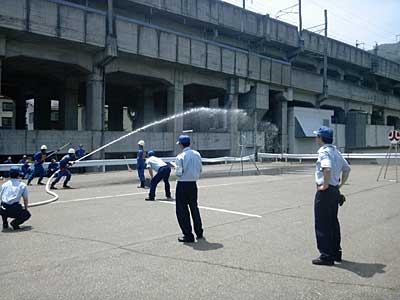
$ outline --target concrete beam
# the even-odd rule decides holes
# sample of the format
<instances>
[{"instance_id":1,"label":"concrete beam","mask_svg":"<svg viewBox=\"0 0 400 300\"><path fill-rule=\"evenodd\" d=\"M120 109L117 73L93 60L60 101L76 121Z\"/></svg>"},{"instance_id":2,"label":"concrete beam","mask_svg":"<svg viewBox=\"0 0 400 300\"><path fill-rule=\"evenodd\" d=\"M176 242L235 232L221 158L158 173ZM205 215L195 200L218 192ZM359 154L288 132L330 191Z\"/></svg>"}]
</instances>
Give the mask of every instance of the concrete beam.
<instances>
[{"instance_id":1,"label":"concrete beam","mask_svg":"<svg viewBox=\"0 0 400 300\"><path fill-rule=\"evenodd\" d=\"M14 40L12 41L8 41L6 45L6 50L5 57L9 58L21 56L44 60L54 61L78 66L83 72L88 73L92 70L93 64L93 60L91 55L83 51L78 51L72 47L68 48L57 47L52 43L48 43L42 42L33 44Z\"/></svg>"},{"instance_id":2,"label":"concrete beam","mask_svg":"<svg viewBox=\"0 0 400 300\"><path fill-rule=\"evenodd\" d=\"M107 66L106 73L108 74L116 72L121 72L159 79L173 85L175 80L175 76L174 69L169 66L164 66L155 62L144 61L143 59L119 57L119 58L113 61Z\"/></svg>"}]
</instances>

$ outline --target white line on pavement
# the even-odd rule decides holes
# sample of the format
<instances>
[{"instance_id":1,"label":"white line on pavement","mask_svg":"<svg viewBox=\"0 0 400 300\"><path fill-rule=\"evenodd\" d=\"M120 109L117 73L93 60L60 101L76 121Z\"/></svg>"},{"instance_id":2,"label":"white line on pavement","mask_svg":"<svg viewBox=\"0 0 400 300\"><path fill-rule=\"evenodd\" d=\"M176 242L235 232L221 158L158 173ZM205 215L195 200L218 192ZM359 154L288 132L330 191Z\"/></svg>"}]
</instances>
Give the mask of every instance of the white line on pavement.
<instances>
[{"instance_id":1,"label":"white line on pavement","mask_svg":"<svg viewBox=\"0 0 400 300\"><path fill-rule=\"evenodd\" d=\"M197 206L201 209L215 211L220 212L233 214L246 216L251 217L262 218L262 216L258 215L251 214L235 211L228 210L216 208L201 206ZM156 202L171 204L175 205L176 203L173 201L158 201Z\"/></svg>"},{"instance_id":2,"label":"white line on pavement","mask_svg":"<svg viewBox=\"0 0 400 300\"><path fill-rule=\"evenodd\" d=\"M134 193L120 194L113 195L97 196L93 197L81 198L69 200L61 200L53 203L63 203L76 202L80 202L94 200L107 199L112 198L123 197L139 195L144 195L149 193L147 192L138 192ZM207 188L224 186L228 186L240 184L244 184L262 182L266 182L265 180L261 181L258 181L254 180L252 181L238 182L232 183L228 183L211 185L199 186L199 189L203 188ZM272 180L268 180L268 182L277 180L278 179L274 179ZM172 192L175 189L171 189Z\"/></svg>"}]
</instances>

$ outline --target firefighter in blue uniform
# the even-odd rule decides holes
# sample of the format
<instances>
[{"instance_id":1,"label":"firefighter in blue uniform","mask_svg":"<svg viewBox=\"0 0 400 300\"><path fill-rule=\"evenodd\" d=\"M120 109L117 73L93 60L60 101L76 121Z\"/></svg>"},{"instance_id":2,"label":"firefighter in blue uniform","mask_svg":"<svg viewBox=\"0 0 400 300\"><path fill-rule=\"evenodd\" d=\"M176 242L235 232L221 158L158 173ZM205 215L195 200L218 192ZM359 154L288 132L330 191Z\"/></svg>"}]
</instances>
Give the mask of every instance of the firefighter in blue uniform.
<instances>
[{"instance_id":1,"label":"firefighter in blue uniform","mask_svg":"<svg viewBox=\"0 0 400 300\"><path fill-rule=\"evenodd\" d=\"M29 163L26 155L23 155L23 158L17 163L22 164L21 169L22 174L22 178L25 179L29 174L30 176L31 171Z\"/></svg>"},{"instance_id":2,"label":"firefighter in blue uniform","mask_svg":"<svg viewBox=\"0 0 400 300\"><path fill-rule=\"evenodd\" d=\"M28 180L27 184L30 185L32 180L37 176L39 175L38 185L44 185L44 183L42 183L42 180L45 175L45 171L43 165L45 161L48 156L57 151L53 151L47 152L47 148L46 144L41 146L41 151L36 153L34 156L34 166L33 170L28 179Z\"/></svg>"},{"instance_id":3,"label":"firefighter in blue uniform","mask_svg":"<svg viewBox=\"0 0 400 300\"><path fill-rule=\"evenodd\" d=\"M70 189L71 187L67 185L71 178L71 171L68 169L74 164L75 156L75 151L73 148L69 148L67 156L66 154L59 163L59 173L58 173L56 178L51 184L51 189L57 189L55 186L60 180L64 175L66 178L63 184L63 188Z\"/></svg>"},{"instance_id":4,"label":"firefighter in blue uniform","mask_svg":"<svg viewBox=\"0 0 400 300\"><path fill-rule=\"evenodd\" d=\"M0 192L0 198L1 202L0 213L2 217L3 225L3 230L8 229L8 218L15 218L10 224L14 230L20 229L19 225L20 225L29 219L32 216L28 210L28 194L27 185L17 178L22 175L18 166L11 167L9 172L11 179L2 185ZM19 203L22 196L24 203L24 207Z\"/></svg>"},{"instance_id":5,"label":"firefighter in blue uniform","mask_svg":"<svg viewBox=\"0 0 400 300\"><path fill-rule=\"evenodd\" d=\"M145 142L142 140L141 139L138 143L139 148L137 156L137 169L138 175L140 182L140 186L137 187L140 188L146 188L145 185L145 173L144 175L145 167L145 161L146 153L144 150Z\"/></svg>"},{"instance_id":6,"label":"firefighter in blue uniform","mask_svg":"<svg viewBox=\"0 0 400 300\"><path fill-rule=\"evenodd\" d=\"M52 159L49 165L48 164L47 173L47 177L50 177L58 170L59 166L59 165L55 159Z\"/></svg>"}]
</instances>

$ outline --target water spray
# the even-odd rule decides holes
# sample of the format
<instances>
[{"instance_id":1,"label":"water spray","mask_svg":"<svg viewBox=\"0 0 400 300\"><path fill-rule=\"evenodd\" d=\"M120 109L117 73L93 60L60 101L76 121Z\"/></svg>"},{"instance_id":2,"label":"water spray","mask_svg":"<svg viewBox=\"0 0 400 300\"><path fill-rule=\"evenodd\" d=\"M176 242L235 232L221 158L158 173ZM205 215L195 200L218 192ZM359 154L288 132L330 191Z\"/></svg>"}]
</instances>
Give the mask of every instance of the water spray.
<instances>
[{"instance_id":1,"label":"water spray","mask_svg":"<svg viewBox=\"0 0 400 300\"><path fill-rule=\"evenodd\" d=\"M228 112L245 116L247 115L245 111L238 109L231 110L229 109L221 109L201 107L199 108L193 108L187 111L182 112L151 123L144 126L126 134L98 148L89 153L73 162L75 163L79 163L79 161L83 160L104 149L130 136L139 132L147 129L170 121L179 118L183 117L187 115L198 113L228 113ZM46 184L45 191L53 197L48 200L40 202L30 204L29 207L33 207L38 206L49 204L58 200L59 198L58 194L50 190L50 184L53 178L58 174L59 170L48 179Z\"/></svg>"}]
</instances>

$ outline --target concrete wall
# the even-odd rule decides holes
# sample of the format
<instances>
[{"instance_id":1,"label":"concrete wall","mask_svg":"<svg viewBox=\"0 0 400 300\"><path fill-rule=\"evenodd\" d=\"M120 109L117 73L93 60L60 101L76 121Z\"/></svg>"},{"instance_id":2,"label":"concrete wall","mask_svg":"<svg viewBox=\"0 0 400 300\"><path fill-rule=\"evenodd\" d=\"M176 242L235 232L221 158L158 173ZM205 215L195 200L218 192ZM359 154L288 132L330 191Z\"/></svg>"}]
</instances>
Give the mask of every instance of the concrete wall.
<instances>
[{"instance_id":1,"label":"concrete wall","mask_svg":"<svg viewBox=\"0 0 400 300\"><path fill-rule=\"evenodd\" d=\"M297 27L281 21L270 18L268 15L264 16L218 0L169 0L165 1L157 0L130 0L130 1L194 19L207 23L257 37L263 37L269 40L294 47L299 47ZM372 67L373 62L377 64L376 74L396 80L400 80L400 65L394 62L381 57L376 58L373 54L336 40L328 38L328 56L332 58L340 60L368 69ZM323 36L303 29L303 35L305 50L316 53L323 53Z\"/></svg>"},{"instance_id":2,"label":"concrete wall","mask_svg":"<svg viewBox=\"0 0 400 300\"><path fill-rule=\"evenodd\" d=\"M310 121L309 124L312 124L314 127L310 130L317 130L320 126L324 125L323 122L324 120L328 120L328 126L332 125L330 119L333 114L333 111L329 110L316 109L299 107L292 107L288 109L288 135L289 153L315 153L318 148L316 144L315 138L313 135L308 137L296 137L296 116L301 120L304 118ZM340 130L339 137L342 133ZM340 142L343 138L339 138Z\"/></svg>"},{"instance_id":3,"label":"concrete wall","mask_svg":"<svg viewBox=\"0 0 400 300\"><path fill-rule=\"evenodd\" d=\"M168 0L164 1L156 0L130 0L130 1L162 10L168 12L190 18L217 26L243 33L244 34L260 37L264 37L269 40L278 41L293 46L297 46L298 42L297 27L271 18L267 15L260 15L225 2L217 0Z\"/></svg>"},{"instance_id":4,"label":"concrete wall","mask_svg":"<svg viewBox=\"0 0 400 300\"><path fill-rule=\"evenodd\" d=\"M400 64L394 62L381 57L375 57L373 54L336 40L329 38L328 41L328 56L334 59L340 60L352 64L368 69L372 68L373 63L376 63L378 67L374 72L378 75L396 80L400 80ZM304 30L303 34L305 50L316 53L324 54L323 53L324 36Z\"/></svg>"},{"instance_id":5,"label":"concrete wall","mask_svg":"<svg viewBox=\"0 0 400 300\"><path fill-rule=\"evenodd\" d=\"M57 131L35 130L31 131L23 130L12 130L0 129L0 140L8 143L1 142L0 147L0 154L5 155L13 155L32 154L38 151L41 145L46 144L50 150L54 150L62 144L71 142L73 147L76 147L82 143L87 151L93 150L99 143L101 139L100 132L90 131ZM156 151L168 152L174 150L172 140L176 139L171 132L147 132L135 134L113 145L106 149L106 153L131 152L136 151L136 145L137 141L142 139L146 141L146 148ZM229 133L192 133L192 138L193 148L201 150L230 150L230 138ZM105 132L104 136L105 144L126 134L126 132L117 132Z\"/></svg>"},{"instance_id":6,"label":"concrete wall","mask_svg":"<svg viewBox=\"0 0 400 300\"><path fill-rule=\"evenodd\" d=\"M385 147L385 146L389 147L390 143L388 139L388 134L391 130L395 130L393 126L373 125L367 125L366 130L366 143L367 147Z\"/></svg>"}]
</instances>

